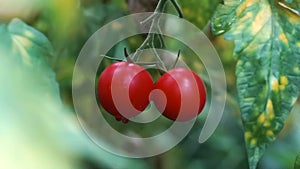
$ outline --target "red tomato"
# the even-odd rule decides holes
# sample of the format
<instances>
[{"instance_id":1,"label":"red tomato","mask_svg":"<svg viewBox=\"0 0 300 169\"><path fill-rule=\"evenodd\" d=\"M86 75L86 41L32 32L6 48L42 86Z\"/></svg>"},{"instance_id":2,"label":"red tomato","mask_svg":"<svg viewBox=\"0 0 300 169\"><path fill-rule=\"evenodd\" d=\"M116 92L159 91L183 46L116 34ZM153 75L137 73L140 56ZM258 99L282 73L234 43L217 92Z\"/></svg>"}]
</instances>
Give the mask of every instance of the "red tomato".
<instances>
[{"instance_id":1,"label":"red tomato","mask_svg":"<svg viewBox=\"0 0 300 169\"><path fill-rule=\"evenodd\" d=\"M183 68L178 68L170 70L166 73L159 79L155 85L155 91L151 94L151 98L154 102L159 111L166 117L174 121L186 121L190 120L194 118L201 112L204 107L206 100L206 89L204 84L200 77L196 74L190 70Z\"/></svg>"},{"instance_id":2,"label":"red tomato","mask_svg":"<svg viewBox=\"0 0 300 169\"><path fill-rule=\"evenodd\" d=\"M100 102L104 109L115 117L119 121L128 122L128 119L137 115L145 109L149 103L149 95L153 88L153 81L150 74L142 67L138 65L133 63L123 62L118 62L111 65L104 70L101 75L98 82L98 94Z\"/></svg>"}]
</instances>

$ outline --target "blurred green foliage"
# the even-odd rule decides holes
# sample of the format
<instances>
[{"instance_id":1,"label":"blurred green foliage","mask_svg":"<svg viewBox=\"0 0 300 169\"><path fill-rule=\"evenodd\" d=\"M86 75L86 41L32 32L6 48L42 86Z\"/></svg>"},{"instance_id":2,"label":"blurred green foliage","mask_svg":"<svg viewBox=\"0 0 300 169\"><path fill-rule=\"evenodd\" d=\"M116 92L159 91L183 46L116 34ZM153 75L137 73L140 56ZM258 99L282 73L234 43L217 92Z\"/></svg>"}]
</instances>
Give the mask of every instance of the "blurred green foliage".
<instances>
[{"instance_id":1,"label":"blurred green foliage","mask_svg":"<svg viewBox=\"0 0 300 169\"><path fill-rule=\"evenodd\" d=\"M248 167L243 133L237 101L234 67L236 63L232 58L233 43L224 41L223 37L215 37L209 33L209 29L205 29L208 36L218 52L225 68L228 85L228 91L227 104L222 122L213 136L203 144L198 144L198 137L206 116L205 112L197 120L191 132L181 143L171 150L165 153L154 157L142 159L128 159L111 154L97 147L85 134L80 127L72 106L72 96L71 89L73 68L77 57L86 40L99 28L112 20L130 13L125 0L47 0L43 1L35 0L5 0L0 2L7 10L0 9L0 59L0 76L1 80L0 91L0 168L11 169L45 169L49 168L66 169L70 168L95 169L198 169L243 169ZM298 113L300 109L297 103L292 115L272 149L268 150L259 167L263 169L286 169L293 168L295 157L300 148L299 143L299 131L300 125L296 122L300 119ZM188 20L202 29L207 25L219 1L188 1L180 0L184 14ZM137 124L132 123L126 126L117 122L109 115L105 115L110 124L121 132L130 133L146 136L166 128L171 122L164 119L143 127ZM117 46L110 51L109 55L121 57L123 46L127 46L132 53L141 43L145 36L137 36L121 42L121 48ZM200 63L193 66L192 54L187 48L183 50L183 59L200 73L203 68ZM167 46L175 52L180 44L167 40ZM106 61L99 69L103 69L110 62ZM24 21L16 19L12 18L20 18Z\"/></svg>"}]
</instances>

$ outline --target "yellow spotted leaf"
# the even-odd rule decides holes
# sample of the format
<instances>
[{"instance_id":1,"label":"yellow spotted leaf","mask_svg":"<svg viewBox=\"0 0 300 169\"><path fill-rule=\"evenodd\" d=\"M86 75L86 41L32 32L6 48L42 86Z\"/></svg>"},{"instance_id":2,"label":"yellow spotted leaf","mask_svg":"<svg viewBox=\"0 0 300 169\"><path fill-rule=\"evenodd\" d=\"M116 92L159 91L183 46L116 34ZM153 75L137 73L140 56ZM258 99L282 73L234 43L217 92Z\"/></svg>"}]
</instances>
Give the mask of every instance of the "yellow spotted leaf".
<instances>
[{"instance_id":1,"label":"yellow spotted leaf","mask_svg":"<svg viewBox=\"0 0 300 169\"><path fill-rule=\"evenodd\" d=\"M291 110L299 94L300 74L299 67L300 69L300 23L299 8L300 0L294 0L289 3L283 1L263 0L225 0L224 5L220 5L213 18L212 25L215 34L220 34L225 33L224 38L234 42L235 46L234 51L234 55L238 60L236 68L237 84L240 106L245 133L245 137L248 154L250 169L255 169L259 160L262 156L265 150L274 140L283 127L287 116Z\"/></svg>"}]
</instances>

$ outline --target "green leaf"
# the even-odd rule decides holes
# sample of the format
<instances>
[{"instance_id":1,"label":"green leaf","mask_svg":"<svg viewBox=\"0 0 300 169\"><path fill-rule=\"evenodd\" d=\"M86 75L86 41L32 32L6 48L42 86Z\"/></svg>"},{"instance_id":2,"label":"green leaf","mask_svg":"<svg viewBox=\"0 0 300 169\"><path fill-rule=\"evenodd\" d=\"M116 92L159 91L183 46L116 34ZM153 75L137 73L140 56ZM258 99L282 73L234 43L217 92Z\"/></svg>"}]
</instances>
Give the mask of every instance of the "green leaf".
<instances>
[{"instance_id":1,"label":"green leaf","mask_svg":"<svg viewBox=\"0 0 300 169\"><path fill-rule=\"evenodd\" d=\"M41 33L33 28L27 25L20 20L18 19L13 19L8 26L4 25L4 23L1 27L0 34L2 34L2 48L4 44L6 49L10 53L18 56L18 61L22 61L24 63L29 66L34 64L33 62L35 61L36 57L42 57L46 58L52 55L53 50L51 45L47 38ZM33 53L34 55L32 56L29 54Z\"/></svg>"},{"instance_id":2,"label":"green leaf","mask_svg":"<svg viewBox=\"0 0 300 169\"><path fill-rule=\"evenodd\" d=\"M295 169L300 169L300 153L298 153L298 154L295 161L294 168Z\"/></svg>"},{"instance_id":3,"label":"green leaf","mask_svg":"<svg viewBox=\"0 0 300 169\"><path fill-rule=\"evenodd\" d=\"M46 37L37 31L27 25L20 20L17 19L12 21L9 25L1 25L0 30L1 41L0 44L0 77L2 80L0 86L1 90L0 101L0 116L1 122L0 126L1 130L0 139L1 150L0 155L1 159L0 168L46 168L53 168L55 163L55 168L72 168L76 166L71 162L72 158L64 149L64 142L62 136L66 130L64 115L60 116L59 112L66 112L59 98L59 92L58 85L55 80L55 74L46 64L44 56L49 54L50 44ZM56 121L57 125L53 125L53 121ZM17 159L16 152L20 158Z\"/></svg>"},{"instance_id":4,"label":"green leaf","mask_svg":"<svg viewBox=\"0 0 300 169\"><path fill-rule=\"evenodd\" d=\"M140 169L148 168L143 161L137 161L119 157L101 149L94 144L85 134L80 127L76 118L66 106L64 106L60 98L59 87L56 81L54 71L50 68L44 58L51 55L51 44L44 35L20 20L16 19L7 25L5 24L0 24L0 35L1 39L0 44L0 77L1 81L0 86L0 150L0 168L15 169L23 168L38 169L75 169L84 168L81 159L84 159L99 165L99 168L130 168L130 166L135 166Z\"/></svg>"},{"instance_id":5,"label":"green leaf","mask_svg":"<svg viewBox=\"0 0 300 169\"><path fill-rule=\"evenodd\" d=\"M225 32L229 29L224 38L235 42L234 54L238 60L236 68L237 84L239 97L239 101L245 133L245 138L248 152L249 164L251 169L256 168L258 162L267 147L275 140L277 135L283 127L287 116L291 110L299 94L300 72L300 17L288 9L284 8L273 1L269 0L227 0L215 15L213 23L220 23L220 26L216 33L220 30ZM226 16L229 11L234 9L234 17L232 13ZM299 3L299 0L295 0L294 3ZM224 20L219 18L225 18ZM228 27L223 25L229 25Z\"/></svg>"}]
</instances>

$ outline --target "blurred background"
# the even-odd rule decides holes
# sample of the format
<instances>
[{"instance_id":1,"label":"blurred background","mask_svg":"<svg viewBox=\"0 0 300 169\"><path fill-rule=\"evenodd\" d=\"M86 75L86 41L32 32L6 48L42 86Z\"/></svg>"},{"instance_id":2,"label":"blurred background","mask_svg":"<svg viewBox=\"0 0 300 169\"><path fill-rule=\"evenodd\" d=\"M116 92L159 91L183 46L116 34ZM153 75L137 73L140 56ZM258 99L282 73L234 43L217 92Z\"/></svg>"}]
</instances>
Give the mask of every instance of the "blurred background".
<instances>
[{"instance_id":1,"label":"blurred background","mask_svg":"<svg viewBox=\"0 0 300 169\"><path fill-rule=\"evenodd\" d=\"M78 55L84 44L92 34L108 22L131 13L153 11L158 0L14 0L0 0L0 76L1 80L0 87L0 169L7 169L122 169L247 169L248 165L244 140L243 131L237 100L237 95L235 83L235 61L232 57L233 43L224 40L222 36L216 37L210 33L209 21L221 0L178 0L185 18L205 32L219 54L225 70L227 82L227 98L225 111L221 123L212 137L202 145L197 142L207 114L200 115L190 133L182 142L168 152L154 157L142 159L132 159L116 156L97 147L87 136L81 128L74 110L72 100L72 81L73 69ZM270 146L259 165L260 169L292 169L297 152L300 150L300 129L299 116L300 104L297 103L288 119L285 127L274 144ZM105 113L106 120L118 131L141 136L150 136L155 131L161 131L171 124L169 120L163 119L150 126L141 127L137 124L121 124ZM195 71L205 78L207 73L200 62L194 62L195 55L191 51L172 39L166 37L167 49L175 53L182 48L182 59ZM142 35L130 38L121 42L111 49L106 55L123 58L123 47L126 46L130 52L134 52L147 36ZM99 69L99 75L105 67L114 61L105 60ZM176 14L175 10L169 4L168 12Z\"/></svg>"}]
</instances>

